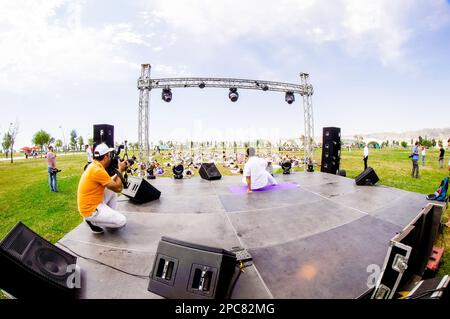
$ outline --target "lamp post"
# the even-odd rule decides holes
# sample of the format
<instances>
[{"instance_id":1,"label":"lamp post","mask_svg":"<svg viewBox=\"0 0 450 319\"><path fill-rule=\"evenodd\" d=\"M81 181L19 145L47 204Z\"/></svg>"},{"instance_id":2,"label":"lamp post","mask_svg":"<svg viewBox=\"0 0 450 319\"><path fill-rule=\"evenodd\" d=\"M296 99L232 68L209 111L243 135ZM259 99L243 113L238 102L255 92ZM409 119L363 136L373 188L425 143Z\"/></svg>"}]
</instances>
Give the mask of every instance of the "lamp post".
<instances>
[{"instance_id":1,"label":"lamp post","mask_svg":"<svg viewBox=\"0 0 450 319\"><path fill-rule=\"evenodd\" d=\"M61 129L63 137L63 144L64 142L63 147L64 152L66 155L66 141L64 131L61 125L58 127Z\"/></svg>"}]
</instances>

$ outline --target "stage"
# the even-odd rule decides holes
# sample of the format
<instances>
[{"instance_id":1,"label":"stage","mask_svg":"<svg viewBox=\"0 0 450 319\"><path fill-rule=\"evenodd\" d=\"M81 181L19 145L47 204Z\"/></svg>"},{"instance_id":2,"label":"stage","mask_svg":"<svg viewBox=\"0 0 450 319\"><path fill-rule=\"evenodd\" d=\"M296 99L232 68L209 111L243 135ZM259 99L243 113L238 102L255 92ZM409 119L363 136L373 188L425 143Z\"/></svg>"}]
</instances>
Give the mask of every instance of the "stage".
<instances>
[{"instance_id":1,"label":"stage","mask_svg":"<svg viewBox=\"0 0 450 319\"><path fill-rule=\"evenodd\" d=\"M253 257L253 264L242 273L233 291L232 298L356 298L368 289L368 266L374 264L382 267L390 239L414 218L428 202L423 194L414 193L379 185L373 186L357 186L353 179L317 172L296 172L291 175L275 175L278 183L296 183L295 187L284 190L273 190L265 192L235 193L230 190L241 183L242 176L225 176L216 181L206 181L197 176L190 179L176 180L169 178L158 178L149 182L163 193L159 200L136 206L123 196L119 197L118 210L123 211L127 218L127 226L115 232L106 232L101 235L93 235L83 222L59 241L79 254L147 278L134 277L78 257L78 264L82 270L81 298L163 298L148 291L149 277L161 235L190 242L227 249L237 246L247 248Z\"/></svg>"}]
</instances>

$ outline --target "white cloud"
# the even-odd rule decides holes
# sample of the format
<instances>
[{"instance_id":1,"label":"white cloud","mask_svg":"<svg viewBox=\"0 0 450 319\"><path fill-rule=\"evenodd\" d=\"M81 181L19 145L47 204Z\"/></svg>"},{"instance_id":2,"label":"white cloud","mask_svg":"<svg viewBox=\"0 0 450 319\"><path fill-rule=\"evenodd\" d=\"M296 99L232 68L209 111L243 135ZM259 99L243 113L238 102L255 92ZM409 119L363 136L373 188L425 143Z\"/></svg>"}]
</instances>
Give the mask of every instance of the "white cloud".
<instances>
[{"instance_id":1,"label":"white cloud","mask_svg":"<svg viewBox=\"0 0 450 319\"><path fill-rule=\"evenodd\" d=\"M32 1L13 1L2 3L0 14L0 90L20 92L24 93L48 86L55 81L82 81L88 79L98 79L109 81L113 80L120 71L116 67L124 64L127 50L123 45L132 44L143 45L145 41L142 36L134 32L129 24L108 25L97 29L80 25L84 1L67 1L63 0L45 1Z\"/></svg>"},{"instance_id":2,"label":"white cloud","mask_svg":"<svg viewBox=\"0 0 450 319\"><path fill-rule=\"evenodd\" d=\"M408 42L414 34L431 29L436 29L449 22L450 12L448 4L442 0L399 0L395 1L385 0L371 1L349 0L326 1L312 0L301 1L295 0L266 1L250 0L245 1L233 0L226 1L178 0L167 1L163 0L154 0L149 6L145 18L153 24L166 23L180 33L185 33L201 42L207 42L212 51L218 46L229 45L243 37L249 37L263 41L279 36L290 37L300 43L310 42L318 45L331 42L337 44L353 56L367 57L378 60L384 65L393 66L398 63L405 63Z\"/></svg>"}]
</instances>

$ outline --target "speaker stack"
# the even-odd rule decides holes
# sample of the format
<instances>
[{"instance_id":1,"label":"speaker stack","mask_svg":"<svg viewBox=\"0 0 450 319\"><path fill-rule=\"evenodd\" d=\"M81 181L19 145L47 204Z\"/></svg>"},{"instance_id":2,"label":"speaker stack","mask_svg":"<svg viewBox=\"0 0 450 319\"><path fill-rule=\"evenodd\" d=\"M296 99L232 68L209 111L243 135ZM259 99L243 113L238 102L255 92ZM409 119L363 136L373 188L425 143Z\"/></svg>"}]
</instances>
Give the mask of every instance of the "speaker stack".
<instances>
[{"instance_id":1,"label":"speaker stack","mask_svg":"<svg viewBox=\"0 0 450 319\"><path fill-rule=\"evenodd\" d=\"M217 168L214 163L202 163L200 168L199 171L200 176L204 179L209 180L216 180L221 179L222 175L221 174Z\"/></svg>"},{"instance_id":2,"label":"speaker stack","mask_svg":"<svg viewBox=\"0 0 450 319\"><path fill-rule=\"evenodd\" d=\"M322 153L321 168L321 172L324 172L334 174L338 174L339 172L340 159L341 145L341 132L340 128L334 127L324 127L323 130Z\"/></svg>"},{"instance_id":3,"label":"speaker stack","mask_svg":"<svg viewBox=\"0 0 450 319\"><path fill-rule=\"evenodd\" d=\"M133 176L129 176L127 180L127 187L122 190L122 194L128 197L132 201L139 204L145 203L150 201L155 200L160 198L161 192L144 179L139 177Z\"/></svg>"},{"instance_id":4,"label":"speaker stack","mask_svg":"<svg viewBox=\"0 0 450 319\"><path fill-rule=\"evenodd\" d=\"M159 295L172 299L224 299L227 295L236 266L236 255L229 251L219 248L190 243L163 236L159 244L150 278L148 290Z\"/></svg>"},{"instance_id":5,"label":"speaker stack","mask_svg":"<svg viewBox=\"0 0 450 319\"><path fill-rule=\"evenodd\" d=\"M114 127L113 125L105 124L94 124L93 129L94 151L95 147L99 144L104 143L108 146L114 148Z\"/></svg>"},{"instance_id":6,"label":"speaker stack","mask_svg":"<svg viewBox=\"0 0 450 319\"><path fill-rule=\"evenodd\" d=\"M76 274L76 268L77 258L53 245L35 233L22 223L20 221L0 243L0 288L16 298L23 299L49 298L47 300L54 298L74 298L76 290L75 284L71 280Z\"/></svg>"}]
</instances>

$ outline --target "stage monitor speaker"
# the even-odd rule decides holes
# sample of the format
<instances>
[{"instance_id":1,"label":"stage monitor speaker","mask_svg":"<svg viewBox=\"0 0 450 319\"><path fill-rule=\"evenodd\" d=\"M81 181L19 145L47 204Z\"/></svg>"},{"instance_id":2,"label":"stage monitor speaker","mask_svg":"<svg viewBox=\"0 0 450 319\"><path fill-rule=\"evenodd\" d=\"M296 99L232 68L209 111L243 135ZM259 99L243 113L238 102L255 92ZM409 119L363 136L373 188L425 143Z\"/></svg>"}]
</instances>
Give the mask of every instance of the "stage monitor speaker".
<instances>
[{"instance_id":1,"label":"stage monitor speaker","mask_svg":"<svg viewBox=\"0 0 450 319\"><path fill-rule=\"evenodd\" d=\"M20 221L6 236L0 244L0 288L16 298L22 299L40 299L45 298L48 300L55 298L75 298L76 293L75 282L72 281L78 273L76 268L77 258L53 245L35 233L22 223Z\"/></svg>"},{"instance_id":2,"label":"stage monitor speaker","mask_svg":"<svg viewBox=\"0 0 450 319\"><path fill-rule=\"evenodd\" d=\"M170 299L223 299L227 297L227 293L230 287L231 280L236 268L236 255L224 249L194 244L163 236L159 243L152 271L150 275L149 291Z\"/></svg>"},{"instance_id":3,"label":"stage monitor speaker","mask_svg":"<svg viewBox=\"0 0 450 319\"><path fill-rule=\"evenodd\" d=\"M222 175L221 174L217 168L214 163L202 163L200 168L199 171L200 176L204 179L209 180L216 180L221 179Z\"/></svg>"},{"instance_id":4,"label":"stage monitor speaker","mask_svg":"<svg viewBox=\"0 0 450 319\"><path fill-rule=\"evenodd\" d=\"M93 128L93 132L94 150L97 145L103 143L107 144L110 147L114 147L114 127L113 125L105 124L94 124Z\"/></svg>"},{"instance_id":5,"label":"stage monitor speaker","mask_svg":"<svg viewBox=\"0 0 450 319\"><path fill-rule=\"evenodd\" d=\"M142 204L150 201L155 200L160 198L161 192L149 183L149 182L142 178L133 176L129 176L127 182L127 187L122 190L122 194L130 198L130 200L136 203Z\"/></svg>"},{"instance_id":6,"label":"stage monitor speaker","mask_svg":"<svg viewBox=\"0 0 450 319\"><path fill-rule=\"evenodd\" d=\"M344 170L339 170L338 173L339 176L346 177L346 171Z\"/></svg>"},{"instance_id":7,"label":"stage monitor speaker","mask_svg":"<svg viewBox=\"0 0 450 319\"><path fill-rule=\"evenodd\" d=\"M376 184L379 180L379 179L373 168L369 167L366 169L355 178L355 181L357 185L372 185Z\"/></svg>"}]
</instances>

